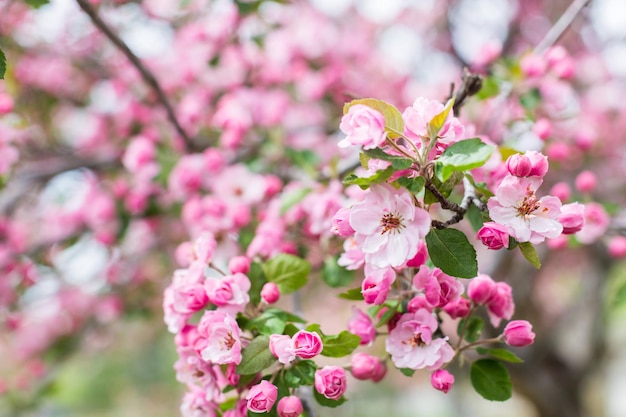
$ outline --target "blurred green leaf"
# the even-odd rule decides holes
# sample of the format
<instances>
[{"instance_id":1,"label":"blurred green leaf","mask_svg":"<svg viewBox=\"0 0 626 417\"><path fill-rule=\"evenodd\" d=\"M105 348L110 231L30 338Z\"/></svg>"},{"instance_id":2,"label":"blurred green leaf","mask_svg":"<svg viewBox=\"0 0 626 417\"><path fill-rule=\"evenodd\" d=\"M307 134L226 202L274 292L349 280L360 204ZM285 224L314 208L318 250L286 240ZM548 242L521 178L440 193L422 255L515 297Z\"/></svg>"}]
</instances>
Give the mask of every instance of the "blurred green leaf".
<instances>
[{"instance_id":1,"label":"blurred green leaf","mask_svg":"<svg viewBox=\"0 0 626 417\"><path fill-rule=\"evenodd\" d=\"M262 267L268 281L276 283L278 286L281 294L288 294L293 292L304 286L307 282L311 267L309 262L296 256L288 254L279 254L263 264Z\"/></svg>"},{"instance_id":2,"label":"blurred green leaf","mask_svg":"<svg viewBox=\"0 0 626 417\"><path fill-rule=\"evenodd\" d=\"M480 359L472 364L470 371L470 378L472 385L478 394L487 400L496 401L506 401L512 396L512 386L508 372L502 364L494 360L488 359Z\"/></svg>"}]
</instances>

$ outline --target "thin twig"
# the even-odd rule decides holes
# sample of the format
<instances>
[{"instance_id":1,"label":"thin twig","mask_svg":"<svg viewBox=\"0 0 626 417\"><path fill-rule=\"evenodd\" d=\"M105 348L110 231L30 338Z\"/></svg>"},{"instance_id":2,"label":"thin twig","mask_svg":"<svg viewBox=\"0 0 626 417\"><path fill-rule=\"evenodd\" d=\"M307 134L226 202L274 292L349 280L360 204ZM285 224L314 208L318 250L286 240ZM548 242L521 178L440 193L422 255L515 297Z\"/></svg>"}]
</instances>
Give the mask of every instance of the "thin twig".
<instances>
[{"instance_id":1,"label":"thin twig","mask_svg":"<svg viewBox=\"0 0 626 417\"><path fill-rule=\"evenodd\" d=\"M95 26L122 52L139 72L142 78L155 93L158 101L164 108L167 114L169 120L184 143L187 150L190 151L194 149L192 141L183 128L176 117L174 111L157 79L143 64L140 60L128 47L121 39L101 18L88 0L76 0L83 11L88 15Z\"/></svg>"},{"instance_id":2,"label":"thin twig","mask_svg":"<svg viewBox=\"0 0 626 417\"><path fill-rule=\"evenodd\" d=\"M476 94L481 90L482 86L482 78L480 75L472 73L465 67L463 71L462 81L461 85L454 96L455 100L453 107L453 115L458 116L461 108L465 103L466 99Z\"/></svg>"},{"instance_id":3,"label":"thin twig","mask_svg":"<svg viewBox=\"0 0 626 417\"><path fill-rule=\"evenodd\" d=\"M570 26L575 18L580 12L591 0L574 0L555 24L551 28L541 41L538 43L533 52L537 54L542 54L553 45L554 45Z\"/></svg>"}]
</instances>

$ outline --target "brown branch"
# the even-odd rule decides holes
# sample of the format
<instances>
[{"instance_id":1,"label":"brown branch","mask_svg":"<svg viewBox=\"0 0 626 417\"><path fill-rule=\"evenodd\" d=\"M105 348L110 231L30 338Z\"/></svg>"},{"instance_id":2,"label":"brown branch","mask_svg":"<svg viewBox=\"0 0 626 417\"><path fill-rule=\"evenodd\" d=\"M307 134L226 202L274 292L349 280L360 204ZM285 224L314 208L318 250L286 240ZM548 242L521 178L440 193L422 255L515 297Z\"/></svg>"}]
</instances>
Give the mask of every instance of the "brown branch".
<instances>
[{"instance_id":1,"label":"brown branch","mask_svg":"<svg viewBox=\"0 0 626 417\"><path fill-rule=\"evenodd\" d=\"M425 186L435 197L443 209L449 210L455 212L455 215L447 221L443 222L436 220L432 220L432 226L439 230L444 229L451 225L458 223L462 221L467 211L468 210L464 207L447 199L431 181L427 179Z\"/></svg>"},{"instance_id":2,"label":"brown branch","mask_svg":"<svg viewBox=\"0 0 626 417\"><path fill-rule=\"evenodd\" d=\"M187 151L192 151L194 147L191 139L182 127L175 114L174 111L156 77L148 70L140 60L128 47L121 39L101 18L88 0L76 0L81 8L90 18L93 24L121 51L138 71L145 82L155 93L158 101L164 108L167 114L169 120L184 143Z\"/></svg>"},{"instance_id":3,"label":"brown branch","mask_svg":"<svg viewBox=\"0 0 626 417\"><path fill-rule=\"evenodd\" d=\"M476 94L481 90L482 86L482 78L480 75L472 73L466 68L464 68L462 79L462 83L454 96L455 100L453 107L453 112L455 116L459 115L461 107L466 103L466 99Z\"/></svg>"},{"instance_id":4,"label":"brown branch","mask_svg":"<svg viewBox=\"0 0 626 417\"><path fill-rule=\"evenodd\" d=\"M573 21L581 11L592 0L574 0L555 24L552 26L548 32L535 48L533 52L537 54L542 54L559 40L560 38L571 25Z\"/></svg>"}]
</instances>

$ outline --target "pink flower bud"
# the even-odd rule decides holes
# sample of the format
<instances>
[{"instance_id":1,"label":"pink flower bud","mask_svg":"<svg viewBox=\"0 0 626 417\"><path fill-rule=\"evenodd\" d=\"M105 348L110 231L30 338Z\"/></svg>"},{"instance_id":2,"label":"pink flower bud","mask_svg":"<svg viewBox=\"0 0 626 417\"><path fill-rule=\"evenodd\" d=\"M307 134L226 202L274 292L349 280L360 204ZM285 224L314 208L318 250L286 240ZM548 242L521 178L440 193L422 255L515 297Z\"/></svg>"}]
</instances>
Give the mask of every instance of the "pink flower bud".
<instances>
[{"instance_id":1,"label":"pink flower bud","mask_svg":"<svg viewBox=\"0 0 626 417\"><path fill-rule=\"evenodd\" d=\"M251 265L250 259L244 256L236 256L231 258L228 265L231 274L241 273L246 274L250 271L250 263Z\"/></svg>"},{"instance_id":2,"label":"pink flower bud","mask_svg":"<svg viewBox=\"0 0 626 417\"><path fill-rule=\"evenodd\" d=\"M376 378L383 379L380 375L382 366L383 373L383 377L386 370L378 358L367 353L359 352L352 355L351 362L351 373L356 379L363 380L373 380Z\"/></svg>"},{"instance_id":3,"label":"pink flower bud","mask_svg":"<svg viewBox=\"0 0 626 417\"><path fill-rule=\"evenodd\" d=\"M280 297L280 291L276 283L270 282L266 282L262 288L260 295L264 302L268 304L272 304L278 301Z\"/></svg>"},{"instance_id":4,"label":"pink flower bud","mask_svg":"<svg viewBox=\"0 0 626 417\"><path fill-rule=\"evenodd\" d=\"M418 251L416 255L405 264L409 267L414 267L416 268L421 266L425 263L428 258L428 252L427 247L424 241L420 241L418 245Z\"/></svg>"},{"instance_id":5,"label":"pink flower bud","mask_svg":"<svg viewBox=\"0 0 626 417\"><path fill-rule=\"evenodd\" d=\"M371 304L380 305L384 303L391 288L391 284L395 278L395 273L393 268L384 268L382 269L378 269L366 272L366 276L362 283L362 294L366 303Z\"/></svg>"},{"instance_id":6,"label":"pink flower bud","mask_svg":"<svg viewBox=\"0 0 626 417\"><path fill-rule=\"evenodd\" d=\"M470 303L468 299L463 298L459 298L450 302L444 306L444 310L450 317L454 319L467 316L469 312L470 308Z\"/></svg>"},{"instance_id":7,"label":"pink flower bud","mask_svg":"<svg viewBox=\"0 0 626 417\"><path fill-rule=\"evenodd\" d=\"M332 224L331 231L336 235L342 237L346 237L351 236L355 233L354 229L350 225L349 220L349 216L352 211L348 208L340 208L332 219Z\"/></svg>"},{"instance_id":8,"label":"pink flower bud","mask_svg":"<svg viewBox=\"0 0 626 417\"><path fill-rule=\"evenodd\" d=\"M431 305L423 294L419 294L421 295L417 295L410 300L407 306L407 312L413 313L417 311L422 308L432 312L434 307Z\"/></svg>"},{"instance_id":9,"label":"pink flower bud","mask_svg":"<svg viewBox=\"0 0 626 417\"><path fill-rule=\"evenodd\" d=\"M274 196L276 194L281 190L283 186L282 181L278 176L272 175L267 175L264 177L265 183L265 196L268 197Z\"/></svg>"},{"instance_id":10,"label":"pink flower bud","mask_svg":"<svg viewBox=\"0 0 626 417\"><path fill-rule=\"evenodd\" d=\"M561 207L561 212L557 219L563 226L563 234L572 234L576 233L581 230L584 224L584 218L585 206L581 204L577 203L569 203L571 204L566 204Z\"/></svg>"},{"instance_id":11,"label":"pink flower bud","mask_svg":"<svg viewBox=\"0 0 626 417\"><path fill-rule=\"evenodd\" d=\"M519 177L525 177L529 176L532 166L531 162L529 158L522 154L514 154L507 159L506 164L507 169L510 174Z\"/></svg>"},{"instance_id":12,"label":"pink flower bud","mask_svg":"<svg viewBox=\"0 0 626 417\"><path fill-rule=\"evenodd\" d=\"M298 397L294 396L288 396L280 399L277 406L277 410L279 417L297 417L301 415L303 411L303 406L301 401Z\"/></svg>"},{"instance_id":13,"label":"pink flower bud","mask_svg":"<svg viewBox=\"0 0 626 417\"><path fill-rule=\"evenodd\" d=\"M571 188L567 183L563 182L557 182L551 189L549 194L558 197L563 203L569 200L571 196Z\"/></svg>"},{"instance_id":14,"label":"pink flower bud","mask_svg":"<svg viewBox=\"0 0 626 417\"><path fill-rule=\"evenodd\" d=\"M617 258L621 258L626 256L626 237L621 236L617 236L612 238L609 242L608 247L608 251L611 256Z\"/></svg>"},{"instance_id":15,"label":"pink flower bud","mask_svg":"<svg viewBox=\"0 0 626 417\"><path fill-rule=\"evenodd\" d=\"M278 393L277 387L268 381L262 380L260 383L250 388L248 395L246 397L248 410L257 413L265 413L270 411L276 401Z\"/></svg>"},{"instance_id":16,"label":"pink flower bud","mask_svg":"<svg viewBox=\"0 0 626 417\"><path fill-rule=\"evenodd\" d=\"M506 162L506 167L510 174L519 177L527 177L531 176L542 177L547 173L549 167L547 157L539 152L533 151L529 151L524 154L514 154L509 157Z\"/></svg>"},{"instance_id":17,"label":"pink flower bud","mask_svg":"<svg viewBox=\"0 0 626 417\"><path fill-rule=\"evenodd\" d=\"M376 335L376 330L372 321L370 317L357 308L353 306L353 315L349 320L347 326L348 331L360 337L361 339L360 345L366 345L371 343L375 339Z\"/></svg>"},{"instance_id":18,"label":"pink flower bud","mask_svg":"<svg viewBox=\"0 0 626 417\"><path fill-rule=\"evenodd\" d=\"M491 298L487 302L487 306L491 324L495 327L499 326L501 319L510 319L514 312L514 303L512 295L512 289L510 285L504 282L497 282L495 285L495 290Z\"/></svg>"},{"instance_id":19,"label":"pink flower bud","mask_svg":"<svg viewBox=\"0 0 626 417\"><path fill-rule=\"evenodd\" d=\"M493 296L496 290L495 287L495 282L488 275L484 274L480 274L475 278L470 281L467 291L470 300L479 305L486 304Z\"/></svg>"},{"instance_id":20,"label":"pink flower bud","mask_svg":"<svg viewBox=\"0 0 626 417\"><path fill-rule=\"evenodd\" d=\"M520 347L526 346L532 344L534 341L535 335L532 331L532 325L528 321L522 320L515 320L510 322L505 326L504 333L504 337L505 343L511 346Z\"/></svg>"},{"instance_id":21,"label":"pink flower bud","mask_svg":"<svg viewBox=\"0 0 626 417\"><path fill-rule=\"evenodd\" d=\"M324 366L323 368L316 371L315 374L315 382L314 384L316 391L328 399L337 400L344 394L347 388L347 380L345 371L342 367L336 366Z\"/></svg>"},{"instance_id":22,"label":"pink flower bud","mask_svg":"<svg viewBox=\"0 0 626 417\"><path fill-rule=\"evenodd\" d=\"M592 192L596 188L597 182L597 177L593 172L589 171L583 171L576 177L575 184L577 189L581 192L585 193Z\"/></svg>"},{"instance_id":23,"label":"pink flower bud","mask_svg":"<svg viewBox=\"0 0 626 417\"><path fill-rule=\"evenodd\" d=\"M547 239L546 242L549 249L554 250L558 250L566 248L568 245L568 240L566 236L565 235L561 235L557 237L552 239Z\"/></svg>"},{"instance_id":24,"label":"pink flower bud","mask_svg":"<svg viewBox=\"0 0 626 417\"><path fill-rule=\"evenodd\" d=\"M520 64L521 69L524 75L534 78L537 77L541 77L545 72L547 67L546 62L543 57L533 54L528 54L521 59Z\"/></svg>"},{"instance_id":25,"label":"pink flower bud","mask_svg":"<svg viewBox=\"0 0 626 417\"><path fill-rule=\"evenodd\" d=\"M509 242L509 236L506 226L491 222L486 222L477 233L477 238L489 249L494 250L498 250L504 247L508 248Z\"/></svg>"},{"instance_id":26,"label":"pink flower bud","mask_svg":"<svg viewBox=\"0 0 626 417\"><path fill-rule=\"evenodd\" d=\"M533 127L533 132L542 140L547 140L550 136L552 132L552 127L550 121L546 119L542 118L536 121Z\"/></svg>"},{"instance_id":27,"label":"pink flower bud","mask_svg":"<svg viewBox=\"0 0 626 417\"><path fill-rule=\"evenodd\" d=\"M443 369L438 369L431 374L431 385L436 389L445 393L447 393L455 382L455 379L453 375L447 371Z\"/></svg>"},{"instance_id":28,"label":"pink flower bud","mask_svg":"<svg viewBox=\"0 0 626 417\"><path fill-rule=\"evenodd\" d=\"M7 114L11 112L13 110L14 104L12 97L7 94L3 93L0 93L0 115Z\"/></svg>"},{"instance_id":29,"label":"pink flower bud","mask_svg":"<svg viewBox=\"0 0 626 417\"><path fill-rule=\"evenodd\" d=\"M295 355L293 351L292 344L292 339L288 335L284 335L272 334L269 341L269 349L272 354L277 357L279 362L284 364L288 364L295 359Z\"/></svg>"},{"instance_id":30,"label":"pink flower bud","mask_svg":"<svg viewBox=\"0 0 626 417\"><path fill-rule=\"evenodd\" d=\"M293 350L294 354L303 359L310 359L320 354L323 349L323 346L321 338L316 332L310 332L303 330L299 330L292 338Z\"/></svg>"}]
</instances>

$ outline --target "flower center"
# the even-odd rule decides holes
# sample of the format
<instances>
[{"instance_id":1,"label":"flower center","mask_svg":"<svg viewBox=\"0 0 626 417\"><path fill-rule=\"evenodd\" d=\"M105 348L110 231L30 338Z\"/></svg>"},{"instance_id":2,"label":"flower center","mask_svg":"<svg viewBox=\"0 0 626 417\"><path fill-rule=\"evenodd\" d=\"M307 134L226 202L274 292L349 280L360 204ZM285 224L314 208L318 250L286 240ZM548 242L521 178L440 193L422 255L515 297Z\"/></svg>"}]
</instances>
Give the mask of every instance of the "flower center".
<instances>
[{"instance_id":1,"label":"flower center","mask_svg":"<svg viewBox=\"0 0 626 417\"><path fill-rule=\"evenodd\" d=\"M231 331L229 331L227 335L222 339L223 346L228 350L231 350L236 341L233 336Z\"/></svg>"},{"instance_id":2,"label":"flower center","mask_svg":"<svg viewBox=\"0 0 626 417\"><path fill-rule=\"evenodd\" d=\"M404 344L411 345L409 346L416 347L421 347L425 345L426 343L422 340L421 335L421 333L416 333L412 338L406 339L408 340L401 342Z\"/></svg>"},{"instance_id":3,"label":"flower center","mask_svg":"<svg viewBox=\"0 0 626 417\"><path fill-rule=\"evenodd\" d=\"M539 200L533 192L529 192L520 205L516 207L518 214L516 214L520 217L528 218L530 215L541 207Z\"/></svg>"},{"instance_id":4,"label":"flower center","mask_svg":"<svg viewBox=\"0 0 626 417\"><path fill-rule=\"evenodd\" d=\"M391 231L394 232L399 232L399 230L405 227L402 216L400 214L388 212L383 215L380 222L382 229L381 235Z\"/></svg>"}]
</instances>

